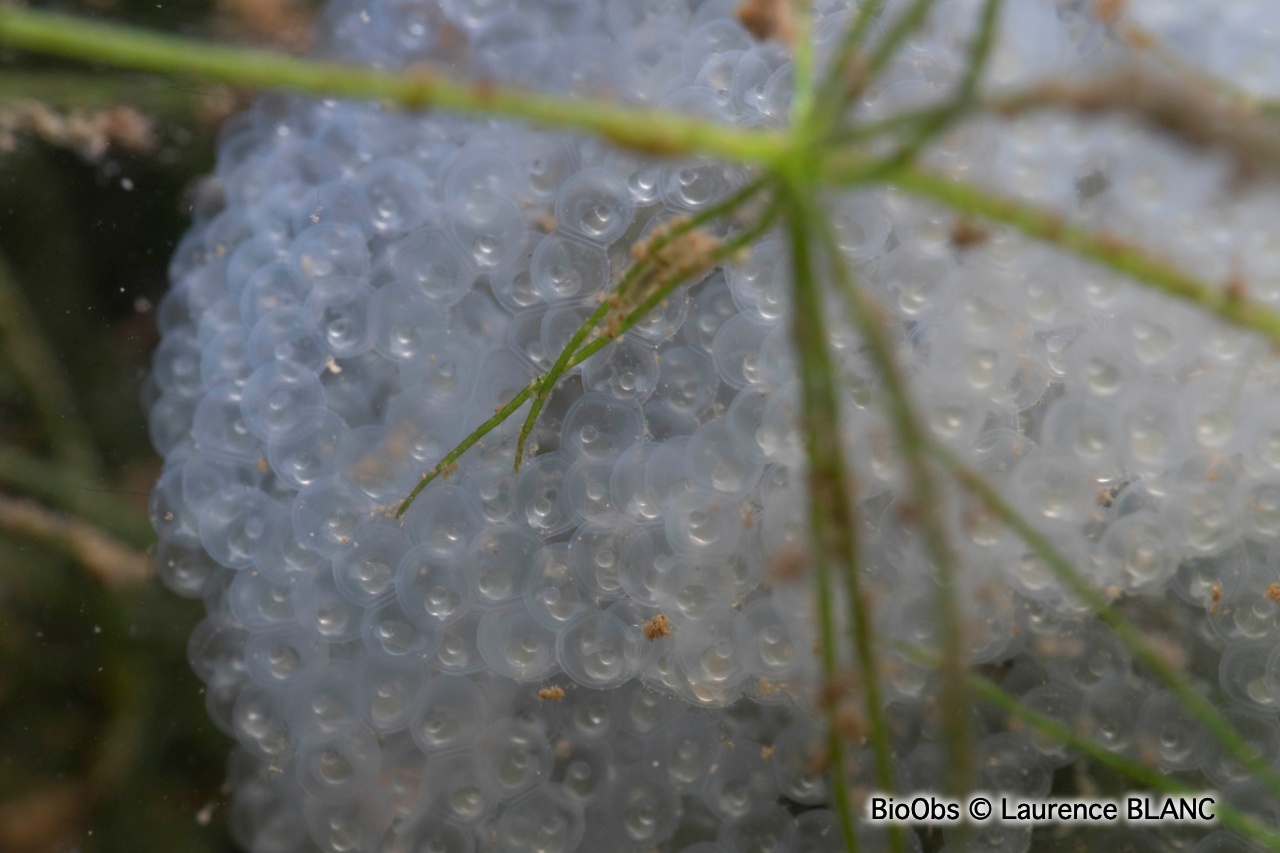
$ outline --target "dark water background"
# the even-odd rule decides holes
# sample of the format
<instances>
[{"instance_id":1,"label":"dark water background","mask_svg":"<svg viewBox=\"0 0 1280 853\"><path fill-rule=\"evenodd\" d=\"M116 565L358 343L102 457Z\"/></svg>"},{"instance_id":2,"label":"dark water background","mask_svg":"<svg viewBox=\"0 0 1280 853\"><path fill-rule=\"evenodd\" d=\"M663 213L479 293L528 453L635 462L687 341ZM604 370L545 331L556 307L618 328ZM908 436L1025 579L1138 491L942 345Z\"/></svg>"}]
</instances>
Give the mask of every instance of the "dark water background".
<instances>
[{"instance_id":1,"label":"dark water background","mask_svg":"<svg viewBox=\"0 0 1280 853\"><path fill-rule=\"evenodd\" d=\"M154 307L165 289L167 258L184 230L196 178L211 169L217 126L247 95L197 83L144 79L5 51L0 54L0 229L0 511L0 558L0 852L45 851L230 851L226 798L221 786L230 741L207 722L199 683L186 664L185 640L202 609L165 591L155 579L112 585L93 573L61 534L33 533L12 516L32 509L44 520L79 520L107 533L135 554L150 554L152 539L146 517L147 494L160 466L149 443L139 396L157 338ZM36 5L53 10L227 41L298 45L313 4L284 0L100 0ZM117 143L96 154L38 118L92 115L127 104L149 120L154 141L137 151ZM70 391L49 418L36 402L50 384L30 381L30 362L40 366L40 339ZM65 435L86 435L89 454L68 454Z\"/></svg>"}]
</instances>

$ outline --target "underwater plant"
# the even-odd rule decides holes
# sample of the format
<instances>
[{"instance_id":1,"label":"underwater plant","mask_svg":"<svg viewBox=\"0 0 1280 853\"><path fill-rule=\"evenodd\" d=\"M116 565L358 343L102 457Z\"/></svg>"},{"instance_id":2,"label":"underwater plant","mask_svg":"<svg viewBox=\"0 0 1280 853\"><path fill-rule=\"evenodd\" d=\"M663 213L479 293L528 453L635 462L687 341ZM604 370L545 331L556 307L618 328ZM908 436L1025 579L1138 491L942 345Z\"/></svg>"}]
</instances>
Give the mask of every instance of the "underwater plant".
<instances>
[{"instance_id":1,"label":"underwater plant","mask_svg":"<svg viewBox=\"0 0 1280 853\"><path fill-rule=\"evenodd\" d=\"M218 160L172 263L149 399L152 437L166 464L151 501L161 580L208 609L189 645L213 721L235 739L233 832L250 851L332 850L1028 850L1091 839L1103 849L1276 849L1280 816L1280 410L1270 398L1278 381L1276 122L1269 4L1022 2L477 2L372 0L330 4L311 60L188 43L13 9L0 9L0 41L101 61L275 89L223 129ZM1044 826L1023 821L879 824L867 819L869 796L1119 797L1132 790L1179 795L1215 791L1215 822Z\"/></svg>"}]
</instances>

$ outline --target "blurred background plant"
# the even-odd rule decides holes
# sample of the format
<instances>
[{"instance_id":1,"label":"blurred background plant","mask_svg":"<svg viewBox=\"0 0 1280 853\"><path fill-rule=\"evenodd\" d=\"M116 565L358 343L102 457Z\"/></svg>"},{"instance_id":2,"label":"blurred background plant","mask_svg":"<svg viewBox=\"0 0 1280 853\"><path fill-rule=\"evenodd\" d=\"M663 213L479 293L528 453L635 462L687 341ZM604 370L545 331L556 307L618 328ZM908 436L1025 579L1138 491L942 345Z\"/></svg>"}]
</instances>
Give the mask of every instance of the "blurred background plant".
<instances>
[{"instance_id":1,"label":"blurred background plant","mask_svg":"<svg viewBox=\"0 0 1280 853\"><path fill-rule=\"evenodd\" d=\"M116 74L101 75L55 60L10 52L0 55L0 851L230 851L221 786L229 741L210 724L185 654L186 638L201 612L200 602L178 601L154 579L147 496L161 465L149 443L139 394L157 338L153 309L164 290L171 249L187 225L194 180L210 170L218 125L248 97L231 89ZM315 4L307 0L87 0L35 5L88 18L125 22L170 32L297 51L306 48Z\"/></svg>"}]
</instances>

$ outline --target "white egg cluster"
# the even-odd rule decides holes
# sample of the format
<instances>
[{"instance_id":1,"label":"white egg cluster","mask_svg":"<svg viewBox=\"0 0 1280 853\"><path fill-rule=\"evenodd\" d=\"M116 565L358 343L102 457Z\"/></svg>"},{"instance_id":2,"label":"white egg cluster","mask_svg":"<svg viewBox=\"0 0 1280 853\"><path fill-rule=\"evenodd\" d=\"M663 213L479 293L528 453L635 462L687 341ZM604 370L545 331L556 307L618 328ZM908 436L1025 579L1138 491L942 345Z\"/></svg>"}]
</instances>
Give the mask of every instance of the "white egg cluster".
<instances>
[{"instance_id":1,"label":"white egg cluster","mask_svg":"<svg viewBox=\"0 0 1280 853\"><path fill-rule=\"evenodd\" d=\"M370 105L267 95L223 132L216 172L198 192L194 225L175 253L152 378L151 431L166 464L152 501L162 579L209 609L189 645L213 721L241 744L232 763L234 833L254 853L305 851L834 851L842 847L824 776L805 480L790 322L789 246L778 236L759 241L740 265L712 270L571 373L541 414L526 465L511 471L520 413L469 451L398 520L393 510L426 470L551 363L629 264L633 245L676 217L704 211L749 180L747 170L707 159L648 160L586 138L446 115L402 113ZM1280 756L1280 585L1280 358L1263 342L1079 260L995 229L981 246L956 247L951 214L887 190L824 198L858 280L885 305L911 394L933 434L985 474L1091 581L1148 624L1268 761ZM793 63L783 44L754 39L736 18L734 0L332 0L322 24L321 55L391 68L429 61L453 75L654 106L743 127L784 126L792 103ZM926 164L1154 247L1210 280L1247 279L1251 297L1280 307L1280 193L1232 181L1229 164L1122 122L1040 113L965 123L928 150ZM970 664L996 666L1004 689L1120 753L1193 775L1253 809L1254 783L1017 536L955 489L946 494ZM936 644L936 572L920 542L881 383L858 335L831 312L848 457L859 482L864 583L871 590L899 790L937 789L944 777L936 674L896 651L893 642ZM1273 4L1134 0L1128 14L1180 53L1260 95L1280 94ZM986 81L991 90L1103 69L1123 51L1087 1L1009 0ZM981 3L944 0L856 109L868 121L945 98L955 89ZM1041 797L1077 754L982 707L972 713L981 788ZM818 0L813 30L819 68L828 60L857 3ZM1031 834L993 826L977 831L973 849L1026 851ZM871 749L850 735L847 762L856 790L875 787ZM883 833L865 827L862 849L881 850ZM890 1L873 38L908 4Z\"/></svg>"}]
</instances>

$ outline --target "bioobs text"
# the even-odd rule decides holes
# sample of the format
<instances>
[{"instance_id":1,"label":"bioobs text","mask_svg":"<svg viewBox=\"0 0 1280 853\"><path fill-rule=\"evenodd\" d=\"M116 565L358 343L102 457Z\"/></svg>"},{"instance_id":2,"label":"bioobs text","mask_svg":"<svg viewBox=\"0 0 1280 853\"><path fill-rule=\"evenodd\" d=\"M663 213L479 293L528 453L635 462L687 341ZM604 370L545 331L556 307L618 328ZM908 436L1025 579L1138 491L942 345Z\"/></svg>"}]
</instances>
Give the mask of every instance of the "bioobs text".
<instances>
[{"instance_id":1,"label":"bioobs text","mask_svg":"<svg viewBox=\"0 0 1280 853\"><path fill-rule=\"evenodd\" d=\"M930 794L916 796L910 799L896 800L890 797L874 795L868 799L867 818L870 822L935 824L946 824L960 821L962 813L961 806L958 802Z\"/></svg>"},{"instance_id":2,"label":"bioobs text","mask_svg":"<svg viewBox=\"0 0 1280 853\"><path fill-rule=\"evenodd\" d=\"M1216 820L1215 796L1211 794L1166 797L1132 794L1116 799L1059 798L1039 799L1024 799L995 794L973 794L963 803L931 793L905 798L896 798L878 794L868 797L865 818L872 823L947 825L965 821L980 824L990 821L1005 824L1108 824L1122 821L1130 824L1173 823L1209 824Z\"/></svg>"}]
</instances>

